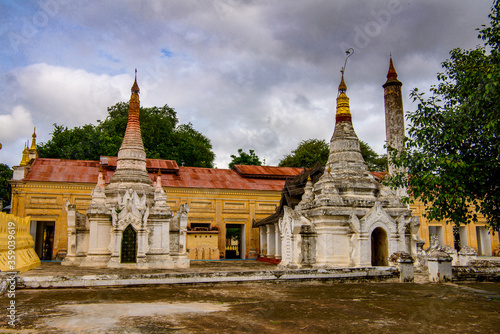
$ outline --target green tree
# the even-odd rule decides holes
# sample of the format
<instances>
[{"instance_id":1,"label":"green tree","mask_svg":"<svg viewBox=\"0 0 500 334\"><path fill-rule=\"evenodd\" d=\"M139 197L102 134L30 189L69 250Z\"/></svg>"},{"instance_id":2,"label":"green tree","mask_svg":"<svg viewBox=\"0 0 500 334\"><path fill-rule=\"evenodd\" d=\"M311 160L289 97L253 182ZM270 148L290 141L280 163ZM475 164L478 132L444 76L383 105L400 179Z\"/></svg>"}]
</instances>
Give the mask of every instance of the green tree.
<instances>
[{"instance_id":1,"label":"green tree","mask_svg":"<svg viewBox=\"0 0 500 334\"><path fill-rule=\"evenodd\" d=\"M13 172L11 168L7 165L2 163L0 163L0 199L2 203L2 207L4 207L10 205L11 201L11 186L9 182L12 178Z\"/></svg>"},{"instance_id":2,"label":"green tree","mask_svg":"<svg viewBox=\"0 0 500 334\"><path fill-rule=\"evenodd\" d=\"M140 108L140 114L141 132L147 157L151 158L176 160L179 165L198 167L213 167L213 161L215 157L210 140L192 127L192 123L179 125L175 110L166 105L162 107ZM109 108L107 118L103 121L98 121L98 125L89 124L71 129L55 124L51 140L37 146L40 157L68 159L97 160L102 156L116 156L121 145L128 121L128 103L120 102Z\"/></svg>"},{"instance_id":3,"label":"green tree","mask_svg":"<svg viewBox=\"0 0 500 334\"><path fill-rule=\"evenodd\" d=\"M261 166L262 164L259 158L251 148L248 153L244 152L242 149L238 149L238 152L239 156L231 155L232 160L229 164L229 168L233 168L234 165L256 165Z\"/></svg>"},{"instance_id":4,"label":"green tree","mask_svg":"<svg viewBox=\"0 0 500 334\"><path fill-rule=\"evenodd\" d=\"M485 44L470 50L454 49L450 52L450 58L442 63L445 72L437 75L439 85L431 87L431 96L426 99L416 88L411 94L414 100L418 102L417 110L406 115L411 125L401 153L392 149L391 162L401 171L388 179L392 187L407 187L409 192L416 199L420 199L427 207L426 218L433 220L446 220L459 225L477 221L479 213L485 216L488 225L496 231L500 228L500 44L500 0L495 0L490 15L490 25L479 30L479 37Z\"/></svg>"},{"instance_id":5,"label":"green tree","mask_svg":"<svg viewBox=\"0 0 500 334\"><path fill-rule=\"evenodd\" d=\"M367 164L370 171L377 171L382 172L386 171L387 161L387 154L382 155L378 155L366 142L360 140L360 147L361 153L364 159Z\"/></svg>"},{"instance_id":6,"label":"green tree","mask_svg":"<svg viewBox=\"0 0 500 334\"><path fill-rule=\"evenodd\" d=\"M311 168L319 162L323 165L325 165L328 159L329 153L329 146L325 140L313 139L307 139L309 140L304 140L299 144L297 148L287 155L279 162L278 166L283 167L300 167Z\"/></svg>"},{"instance_id":7,"label":"green tree","mask_svg":"<svg viewBox=\"0 0 500 334\"><path fill-rule=\"evenodd\" d=\"M279 167L300 167L311 168L319 162L323 165L325 165L328 159L329 153L329 146L325 140L313 139L309 139L301 142L297 148L283 158L279 163ZM360 145L361 153L368 166L371 171L385 171L387 162L387 159L385 155L380 156L366 143L360 140Z\"/></svg>"}]
</instances>

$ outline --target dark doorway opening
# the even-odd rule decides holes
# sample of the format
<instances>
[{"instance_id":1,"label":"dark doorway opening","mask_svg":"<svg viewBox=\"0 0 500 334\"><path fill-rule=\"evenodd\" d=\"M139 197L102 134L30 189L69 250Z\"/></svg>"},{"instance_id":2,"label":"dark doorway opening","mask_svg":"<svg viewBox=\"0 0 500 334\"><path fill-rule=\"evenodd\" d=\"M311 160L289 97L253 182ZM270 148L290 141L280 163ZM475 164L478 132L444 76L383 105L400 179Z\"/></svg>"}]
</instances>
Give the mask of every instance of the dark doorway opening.
<instances>
[{"instance_id":1,"label":"dark doorway opening","mask_svg":"<svg viewBox=\"0 0 500 334\"><path fill-rule=\"evenodd\" d=\"M226 224L226 236L225 259L241 259L242 257L243 228L244 225L236 224Z\"/></svg>"},{"instance_id":2,"label":"dark doorway opening","mask_svg":"<svg viewBox=\"0 0 500 334\"><path fill-rule=\"evenodd\" d=\"M34 248L36 253L40 259L48 261L53 259L53 250L55 230L55 222L51 221L47 222L43 221L36 221L35 233L34 240Z\"/></svg>"},{"instance_id":3,"label":"dark doorway opening","mask_svg":"<svg viewBox=\"0 0 500 334\"><path fill-rule=\"evenodd\" d=\"M137 233L131 225L128 225L126 229L123 232L121 248L121 263L136 263L137 245Z\"/></svg>"},{"instance_id":4,"label":"dark doorway opening","mask_svg":"<svg viewBox=\"0 0 500 334\"><path fill-rule=\"evenodd\" d=\"M387 235L386 231L382 228L378 227L372 232L371 237L371 242L372 266L388 266L388 242Z\"/></svg>"}]
</instances>

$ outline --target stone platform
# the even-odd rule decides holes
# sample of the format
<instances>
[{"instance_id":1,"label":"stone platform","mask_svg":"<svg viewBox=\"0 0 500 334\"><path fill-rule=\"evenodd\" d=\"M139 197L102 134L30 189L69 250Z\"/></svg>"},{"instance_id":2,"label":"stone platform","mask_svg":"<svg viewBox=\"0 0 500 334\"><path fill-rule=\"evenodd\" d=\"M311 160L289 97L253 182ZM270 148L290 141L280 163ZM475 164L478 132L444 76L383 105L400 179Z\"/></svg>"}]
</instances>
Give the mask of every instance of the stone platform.
<instances>
[{"instance_id":1,"label":"stone platform","mask_svg":"<svg viewBox=\"0 0 500 334\"><path fill-rule=\"evenodd\" d=\"M58 263L42 263L41 267L26 272L18 276L18 289L31 288L75 288L113 286L134 286L172 284L186 284L232 282L257 282L262 281L273 282L281 282L297 280L333 280L344 281L385 280L396 279L399 273L397 269L392 267L370 267L352 268L281 270L275 265L252 260L244 261L192 261L190 268L166 270L147 270L113 269L109 268L101 269L62 266Z\"/></svg>"}]
</instances>

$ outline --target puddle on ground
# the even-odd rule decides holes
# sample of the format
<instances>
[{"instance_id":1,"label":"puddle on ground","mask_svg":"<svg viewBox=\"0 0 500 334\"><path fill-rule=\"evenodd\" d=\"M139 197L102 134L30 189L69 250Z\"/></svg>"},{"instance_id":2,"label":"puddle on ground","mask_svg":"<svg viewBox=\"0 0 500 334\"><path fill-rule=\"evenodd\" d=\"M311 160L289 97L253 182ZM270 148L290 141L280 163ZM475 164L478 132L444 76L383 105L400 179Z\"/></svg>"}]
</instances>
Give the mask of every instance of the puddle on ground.
<instances>
[{"instance_id":1,"label":"puddle on ground","mask_svg":"<svg viewBox=\"0 0 500 334\"><path fill-rule=\"evenodd\" d=\"M67 312L71 312L71 314L59 316L53 316L49 319L45 320L45 325L57 329L64 331L73 332L98 330L102 332L116 327L117 323L128 317L168 316L176 314L195 313L205 313L222 311L226 311L230 308L221 304L203 303L194 302L192 303L173 303L160 302L156 303L125 303L121 304L111 303L87 304L63 305L57 307L57 311Z\"/></svg>"}]
</instances>

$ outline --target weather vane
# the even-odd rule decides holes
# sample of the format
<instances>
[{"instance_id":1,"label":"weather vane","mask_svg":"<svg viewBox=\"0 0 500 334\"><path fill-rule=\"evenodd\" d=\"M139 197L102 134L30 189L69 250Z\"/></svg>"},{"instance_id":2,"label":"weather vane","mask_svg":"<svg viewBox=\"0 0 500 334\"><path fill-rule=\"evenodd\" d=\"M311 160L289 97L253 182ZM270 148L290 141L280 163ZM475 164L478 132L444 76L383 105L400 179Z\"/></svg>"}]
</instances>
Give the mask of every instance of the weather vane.
<instances>
[{"instance_id":1,"label":"weather vane","mask_svg":"<svg viewBox=\"0 0 500 334\"><path fill-rule=\"evenodd\" d=\"M346 56L344 65L341 70L342 75L344 75L347 63L348 58L354 54L354 49L352 48L350 48L345 52Z\"/></svg>"}]
</instances>

